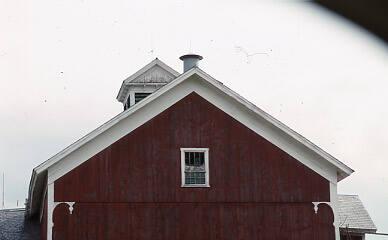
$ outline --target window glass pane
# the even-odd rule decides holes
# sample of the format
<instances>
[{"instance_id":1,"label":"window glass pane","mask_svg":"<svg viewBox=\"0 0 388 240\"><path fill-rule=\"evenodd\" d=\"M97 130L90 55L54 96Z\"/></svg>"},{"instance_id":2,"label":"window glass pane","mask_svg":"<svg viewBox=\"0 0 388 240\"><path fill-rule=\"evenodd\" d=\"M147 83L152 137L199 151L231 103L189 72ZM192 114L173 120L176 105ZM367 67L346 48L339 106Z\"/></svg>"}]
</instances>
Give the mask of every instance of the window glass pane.
<instances>
[{"instance_id":1,"label":"window glass pane","mask_svg":"<svg viewBox=\"0 0 388 240\"><path fill-rule=\"evenodd\" d=\"M205 152L192 151L192 152L188 151L184 154L185 160L185 167L184 171L185 177L184 175L185 184L189 185L193 185L197 184L202 185L206 184L206 179L205 158Z\"/></svg>"},{"instance_id":2,"label":"window glass pane","mask_svg":"<svg viewBox=\"0 0 388 240\"><path fill-rule=\"evenodd\" d=\"M186 166L190 164L189 162L190 154L189 152L185 152L185 162Z\"/></svg>"},{"instance_id":3,"label":"window glass pane","mask_svg":"<svg viewBox=\"0 0 388 240\"><path fill-rule=\"evenodd\" d=\"M198 153L200 154L200 164L198 165L204 165L204 154L206 153L203 152Z\"/></svg>"},{"instance_id":4,"label":"window glass pane","mask_svg":"<svg viewBox=\"0 0 388 240\"><path fill-rule=\"evenodd\" d=\"M189 165L192 166L194 165L194 152L190 152L190 161Z\"/></svg>"},{"instance_id":5,"label":"window glass pane","mask_svg":"<svg viewBox=\"0 0 388 240\"><path fill-rule=\"evenodd\" d=\"M199 152L195 152L194 155L194 166L199 166Z\"/></svg>"}]
</instances>

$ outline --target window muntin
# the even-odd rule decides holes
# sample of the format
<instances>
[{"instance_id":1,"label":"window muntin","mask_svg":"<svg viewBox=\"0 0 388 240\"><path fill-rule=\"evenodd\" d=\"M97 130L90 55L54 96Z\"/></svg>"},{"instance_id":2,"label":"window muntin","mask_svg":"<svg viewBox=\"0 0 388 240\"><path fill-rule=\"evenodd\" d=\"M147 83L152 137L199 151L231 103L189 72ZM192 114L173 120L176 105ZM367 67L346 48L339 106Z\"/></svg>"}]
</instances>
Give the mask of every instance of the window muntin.
<instances>
[{"instance_id":1,"label":"window muntin","mask_svg":"<svg viewBox=\"0 0 388 240\"><path fill-rule=\"evenodd\" d=\"M182 187L209 187L209 154L208 155L209 150L206 148L181 148L182 185Z\"/></svg>"}]
</instances>

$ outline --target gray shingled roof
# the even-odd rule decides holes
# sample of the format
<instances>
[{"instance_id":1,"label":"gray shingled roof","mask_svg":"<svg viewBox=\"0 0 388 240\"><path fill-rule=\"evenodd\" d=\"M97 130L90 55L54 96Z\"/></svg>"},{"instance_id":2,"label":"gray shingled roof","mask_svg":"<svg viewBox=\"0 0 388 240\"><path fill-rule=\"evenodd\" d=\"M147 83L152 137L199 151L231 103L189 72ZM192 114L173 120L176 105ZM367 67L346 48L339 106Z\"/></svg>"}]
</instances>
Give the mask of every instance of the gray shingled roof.
<instances>
[{"instance_id":1,"label":"gray shingled roof","mask_svg":"<svg viewBox=\"0 0 388 240\"><path fill-rule=\"evenodd\" d=\"M0 210L0 240L40 240L40 230L39 223L35 220L26 220L24 216L25 216L25 209L10 209L6 210Z\"/></svg>"},{"instance_id":2,"label":"gray shingled roof","mask_svg":"<svg viewBox=\"0 0 388 240\"><path fill-rule=\"evenodd\" d=\"M340 229L343 230L348 229L349 232L367 233L376 232L377 229L369 215L367 211L364 207L360 199L357 195L338 195L338 207L340 222Z\"/></svg>"}]
</instances>

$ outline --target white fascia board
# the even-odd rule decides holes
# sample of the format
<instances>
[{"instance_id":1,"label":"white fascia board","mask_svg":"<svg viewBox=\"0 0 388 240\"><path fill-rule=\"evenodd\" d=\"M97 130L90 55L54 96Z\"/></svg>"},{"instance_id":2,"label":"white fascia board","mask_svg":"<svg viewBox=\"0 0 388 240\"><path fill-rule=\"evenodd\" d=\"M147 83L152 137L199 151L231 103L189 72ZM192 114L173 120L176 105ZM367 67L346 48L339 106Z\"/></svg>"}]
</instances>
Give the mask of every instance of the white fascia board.
<instances>
[{"instance_id":1,"label":"white fascia board","mask_svg":"<svg viewBox=\"0 0 388 240\"><path fill-rule=\"evenodd\" d=\"M221 89L215 94L214 88L209 87L209 85L201 84L201 88L196 87L195 92L226 113L273 144L281 149L300 162L331 182L337 183L337 168L325 160L318 154L306 146L299 142L294 140L293 138L281 129L274 125L262 116L257 114L250 109L245 107L241 107L241 103L236 98L226 97L225 92Z\"/></svg>"},{"instance_id":2,"label":"white fascia board","mask_svg":"<svg viewBox=\"0 0 388 240\"><path fill-rule=\"evenodd\" d=\"M198 69L197 74L204 79L208 80L210 83L224 92L231 97L235 99L246 107L262 117L275 126L282 130L296 140L309 148L315 152L328 161L340 170L339 175L338 181L339 181L348 176L355 171L349 167L317 146L307 139L278 120L256 106L241 96L218 81L200 69Z\"/></svg>"},{"instance_id":3,"label":"white fascia board","mask_svg":"<svg viewBox=\"0 0 388 240\"><path fill-rule=\"evenodd\" d=\"M56 157L44 167L48 169L48 182L51 183L73 169L92 157L96 154L145 123L153 118L192 92L194 83L192 81L188 81L181 84L178 84L172 88L167 88L173 92L170 94L164 94L166 91L159 91L163 89L163 87L147 97L104 125L99 129L95 129L94 133L79 141L80 143L72 147L61 155ZM157 101L152 101L156 99L157 97Z\"/></svg>"},{"instance_id":4,"label":"white fascia board","mask_svg":"<svg viewBox=\"0 0 388 240\"><path fill-rule=\"evenodd\" d=\"M176 71L163 62L157 58L130 76L124 80L121 86L118 94L116 98L117 100L121 102L123 97L123 93L125 86L126 86L132 81L150 69L156 65L157 65L168 72L172 74L173 76L177 77L181 74L180 73Z\"/></svg>"},{"instance_id":5,"label":"white fascia board","mask_svg":"<svg viewBox=\"0 0 388 240\"><path fill-rule=\"evenodd\" d=\"M30 216L32 210L32 203L36 200L32 197L34 196L33 191L35 189L37 178L36 174L36 170L34 169L33 169L30 181L28 195L28 201L26 207L27 216Z\"/></svg>"},{"instance_id":6,"label":"white fascia board","mask_svg":"<svg viewBox=\"0 0 388 240\"><path fill-rule=\"evenodd\" d=\"M195 74L195 70L193 69L186 72L174 80L145 98L141 101L132 107L120 113L110 120L91 132L52 157L35 168L34 167L34 171L39 174L47 169L58 161L62 159L88 142L97 136L109 129L113 126L121 121L139 110L150 102L154 100L169 90L177 85L183 80ZM158 99L157 103L158 102L162 103L164 101Z\"/></svg>"}]
</instances>

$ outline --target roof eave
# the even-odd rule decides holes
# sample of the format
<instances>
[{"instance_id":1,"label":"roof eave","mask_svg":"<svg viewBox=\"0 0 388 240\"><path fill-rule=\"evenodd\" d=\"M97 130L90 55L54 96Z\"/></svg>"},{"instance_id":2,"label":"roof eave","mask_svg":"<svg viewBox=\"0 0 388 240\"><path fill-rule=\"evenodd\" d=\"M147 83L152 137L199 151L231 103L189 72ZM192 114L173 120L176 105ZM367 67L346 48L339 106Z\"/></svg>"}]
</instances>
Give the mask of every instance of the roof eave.
<instances>
[{"instance_id":1,"label":"roof eave","mask_svg":"<svg viewBox=\"0 0 388 240\"><path fill-rule=\"evenodd\" d=\"M348 177L353 173L354 173L354 170L352 169L347 166L345 167L350 168L345 171L344 171L338 168L339 171L337 173L337 181L339 182L344 179Z\"/></svg>"},{"instance_id":2,"label":"roof eave","mask_svg":"<svg viewBox=\"0 0 388 240\"><path fill-rule=\"evenodd\" d=\"M341 232L342 231L345 231L351 233L357 233L361 234L372 233L372 234L377 232L377 229L376 228L372 229L355 228L340 227Z\"/></svg>"},{"instance_id":3,"label":"roof eave","mask_svg":"<svg viewBox=\"0 0 388 240\"><path fill-rule=\"evenodd\" d=\"M28 196L26 206L26 216L29 217L31 216L32 201L33 195L33 190L35 186L36 178L36 174L35 167L32 172L31 178L30 180Z\"/></svg>"}]
</instances>

